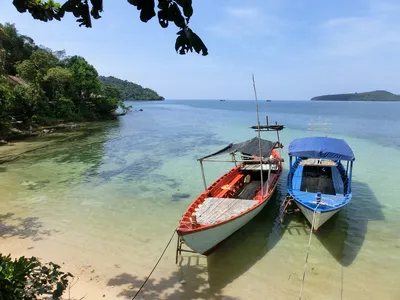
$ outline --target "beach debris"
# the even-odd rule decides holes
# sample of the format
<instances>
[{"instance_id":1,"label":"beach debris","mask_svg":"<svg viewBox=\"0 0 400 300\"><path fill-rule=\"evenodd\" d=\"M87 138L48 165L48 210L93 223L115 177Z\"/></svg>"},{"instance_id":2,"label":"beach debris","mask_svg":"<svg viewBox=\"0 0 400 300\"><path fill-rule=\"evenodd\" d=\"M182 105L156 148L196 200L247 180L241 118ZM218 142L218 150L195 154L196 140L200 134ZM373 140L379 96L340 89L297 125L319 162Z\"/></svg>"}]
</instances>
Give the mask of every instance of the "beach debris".
<instances>
[{"instance_id":1,"label":"beach debris","mask_svg":"<svg viewBox=\"0 0 400 300\"><path fill-rule=\"evenodd\" d=\"M186 282L185 280L182 280L178 283L183 284L187 283Z\"/></svg>"},{"instance_id":2,"label":"beach debris","mask_svg":"<svg viewBox=\"0 0 400 300\"><path fill-rule=\"evenodd\" d=\"M27 180L24 181L19 183L23 186L25 186L30 190L36 190L40 188L45 187L51 181L47 180L44 180L35 182Z\"/></svg>"},{"instance_id":3,"label":"beach debris","mask_svg":"<svg viewBox=\"0 0 400 300\"><path fill-rule=\"evenodd\" d=\"M20 183L22 186L34 186L37 184L35 182L29 181L27 180Z\"/></svg>"},{"instance_id":4,"label":"beach debris","mask_svg":"<svg viewBox=\"0 0 400 300\"><path fill-rule=\"evenodd\" d=\"M134 284L133 286L132 284L128 286L128 290L129 289L133 290L134 288Z\"/></svg>"},{"instance_id":5,"label":"beach debris","mask_svg":"<svg viewBox=\"0 0 400 300\"><path fill-rule=\"evenodd\" d=\"M91 269L91 271L89 272L94 273L95 271L95 269Z\"/></svg>"},{"instance_id":6,"label":"beach debris","mask_svg":"<svg viewBox=\"0 0 400 300\"><path fill-rule=\"evenodd\" d=\"M288 280L290 280L293 274L294 275L297 277L298 277L298 274L296 273L291 273L288 277L287 281Z\"/></svg>"},{"instance_id":7,"label":"beach debris","mask_svg":"<svg viewBox=\"0 0 400 300\"><path fill-rule=\"evenodd\" d=\"M121 267L117 264L114 264L115 269L116 268L120 268Z\"/></svg>"}]
</instances>

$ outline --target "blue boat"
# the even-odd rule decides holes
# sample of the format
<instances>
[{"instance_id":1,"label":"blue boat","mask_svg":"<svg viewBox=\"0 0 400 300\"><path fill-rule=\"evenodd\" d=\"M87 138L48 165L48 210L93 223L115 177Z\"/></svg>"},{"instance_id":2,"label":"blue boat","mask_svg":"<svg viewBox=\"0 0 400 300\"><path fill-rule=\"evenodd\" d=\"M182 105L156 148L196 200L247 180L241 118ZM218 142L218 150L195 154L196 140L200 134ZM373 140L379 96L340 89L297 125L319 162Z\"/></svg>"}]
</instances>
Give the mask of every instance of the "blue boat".
<instances>
[{"instance_id":1,"label":"blue boat","mask_svg":"<svg viewBox=\"0 0 400 300\"><path fill-rule=\"evenodd\" d=\"M350 201L352 197L352 181L351 183L353 164L355 157L351 148L344 140L325 137L307 137L293 140L289 146L290 168L288 176L288 192L309 222L313 230L317 230L321 226L342 208L346 206Z\"/></svg>"}]
</instances>

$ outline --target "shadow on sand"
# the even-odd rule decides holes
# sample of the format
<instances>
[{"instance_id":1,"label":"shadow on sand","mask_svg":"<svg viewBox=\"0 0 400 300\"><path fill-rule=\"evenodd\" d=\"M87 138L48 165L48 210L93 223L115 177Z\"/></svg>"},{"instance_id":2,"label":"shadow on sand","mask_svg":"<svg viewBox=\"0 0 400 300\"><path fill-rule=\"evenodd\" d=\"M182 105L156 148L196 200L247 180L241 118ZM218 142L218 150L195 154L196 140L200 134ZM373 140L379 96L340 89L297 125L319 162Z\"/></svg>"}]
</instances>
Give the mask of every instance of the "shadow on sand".
<instances>
[{"instance_id":1,"label":"shadow on sand","mask_svg":"<svg viewBox=\"0 0 400 300\"><path fill-rule=\"evenodd\" d=\"M138 299L164 299L168 300L179 299L212 299L237 300L240 298L236 298L227 296L222 296L218 293L214 293L209 289L207 280L203 277L205 272L204 267L192 265L189 272L185 272L185 282L180 281L181 276L180 271L173 272L170 276L157 281L150 278L138 296ZM123 290L117 296L127 299L132 299L135 295L139 288L143 283L145 279L126 273L123 273L110 279L107 283L108 286L116 286L123 287ZM133 285L134 289L130 289Z\"/></svg>"},{"instance_id":2,"label":"shadow on sand","mask_svg":"<svg viewBox=\"0 0 400 300\"><path fill-rule=\"evenodd\" d=\"M377 199L374 193L370 188L368 184L355 181L353 184L353 197L348 206L340 211L324 224L315 234L317 238L330 254L344 267L351 265L357 256L363 244L368 228L368 222L372 220L386 220L382 211L382 206ZM292 218L292 225L289 223L285 229L289 234L299 234L310 235L310 225L300 212Z\"/></svg>"},{"instance_id":3,"label":"shadow on sand","mask_svg":"<svg viewBox=\"0 0 400 300\"><path fill-rule=\"evenodd\" d=\"M277 190L266 207L251 221L222 243L212 254L207 257L207 263L208 279L211 290L216 292L220 290L250 269L255 263L261 259L277 244L281 237L279 217L280 200L282 196L278 186Z\"/></svg>"},{"instance_id":4,"label":"shadow on sand","mask_svg":"<svg viewBox=\"0 0 400 300\"><path fill-rule=\"evenodd\" d=\"M8 213L6 214L0 214L0 238L17 237L24 239L29 238L35 241L41 240L43 235L49 236L52 233L48 230L44 230L42 222L39 221L37 217L19 218L15 217L13 213Z\"/></svg>"},{"instance_id":5,"label":"shadow on sand","mask_svg":"<svg viewBox=\"0 0 400 300\"><path fill-rule=\"evenodd\" d=\"M270 202L254 219L223 242L212 254L207 257L195 254L183 254L178 262L179 269L171 274L168 278L164 278L158 281L151 279L147 282L139 297L141 299L219 299L234 300L238 298L221 295L221 290L252 267L257 261L261 259L276 245L280 238L280 224L278 216L282 194L277 190ZM124 273L108 280L107 286L121 286L125 288L118 296L130 299L137 293L137 287L141 286L144 280L133 275ZM135 289L127 289L131 284Z\"/></svg>"},{"instance_id":6,"label":"shadow on sand","mask_svg":"<svg viewBox=\"0 0 400 300\"><path fill-rule=\"evenodd\" d=\"M283 234L300 235L308 236L310 232L310 226L303 216L299 213L287 218L283 226L280 222L279 215L281 201L285 194L279 188L268 205L250 222L226 240L210 255L206 257L197 255L184 255L180 258L179 270L174 272L168 277L158 281L150 279L145 286L140 295L139 299L225 299L232 300L236 298L221 296L222 289L246 272L276 246ZM360 250L364 241L369 220L384 220L381 206L372 191L366 183L354 182L353 189L354 196L349 205L321 227L315 235L321 243L342 266L348 266L353 262ZM109 286L120 286L126 288L118 295L127 299L132 298L136 293L138 287L145 281L131 274L123 273L107 281ZM129 285L133 285L134 289L129 289Z\"/></svg>"}]
</instances>

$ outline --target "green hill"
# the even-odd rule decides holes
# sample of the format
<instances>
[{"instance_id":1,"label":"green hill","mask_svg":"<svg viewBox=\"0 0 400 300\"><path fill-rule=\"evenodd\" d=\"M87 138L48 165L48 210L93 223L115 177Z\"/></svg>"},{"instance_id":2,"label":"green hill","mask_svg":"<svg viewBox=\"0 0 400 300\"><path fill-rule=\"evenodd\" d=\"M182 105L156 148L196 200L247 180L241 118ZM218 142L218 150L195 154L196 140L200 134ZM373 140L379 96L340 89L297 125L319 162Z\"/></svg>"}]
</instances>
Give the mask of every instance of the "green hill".
<instances>
[{"instance_id":1,"label":"green hill","mask_svg":"<svg viewBox=\"0 0 400 300\"><path fill-rule=\"evenodd\" d=\"M121 99L126 100L164 100L164 97L160 96L153 90L148 88L144 88L137 84L111 76L106 77L104 76L99 76L99 79L102 83L110 85L115 88L119 91L121 95Z\"/></svg>"},{"instance_id":2,"label":"green hill","mask_svg":"<svg viewBox=\"0 0 400 300\"><path fill-rule=\"evenodd\" d=\"M383 90L376 90L376 91L348 94L340 94L324 95L311 98L311 100L316 101L353 101L400 101L400 96Z\"/></svg>"}]
</instances>

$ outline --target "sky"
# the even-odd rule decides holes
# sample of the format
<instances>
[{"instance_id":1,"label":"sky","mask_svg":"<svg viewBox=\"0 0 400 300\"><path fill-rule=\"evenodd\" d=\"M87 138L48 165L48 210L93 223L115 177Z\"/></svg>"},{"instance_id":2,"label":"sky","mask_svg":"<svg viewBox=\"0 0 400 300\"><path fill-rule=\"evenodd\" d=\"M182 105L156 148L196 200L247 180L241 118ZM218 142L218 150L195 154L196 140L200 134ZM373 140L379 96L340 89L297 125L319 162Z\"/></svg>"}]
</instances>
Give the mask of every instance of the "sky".
<instances>
[{"instance_id":1,"label":"sky","mask_svg":"<svg viewBox=\"0 0 400 300\"><path fill-rule=\"evenodd\" d=\"M361 92L382 89L400 94L399 74L400 60L400 1L396 0L237 0L193 0L194 13L189 25L202 39L210 53L205 57L194 53L183 56L176 53L174 48L177 29L173 24L166 29L161 28L156 17L144 24L140 21L138 11L126 1L104 0L104 11L101 19L93 21L93 28L79 27L72 16L67 16L62 21L42 22L34 19L28 14L19 14L12 4L12 0L0 0L0 22L15 23L19 32L33 38L37 44L46 46L54 50L66 50L67 54L83 56L96 67L100 75L113 76L131 81L153 89L168 99L254 99L251 75L255 75L259 99L307 100L314 96L325 94Z\"/></svg>"}]
</instances>

